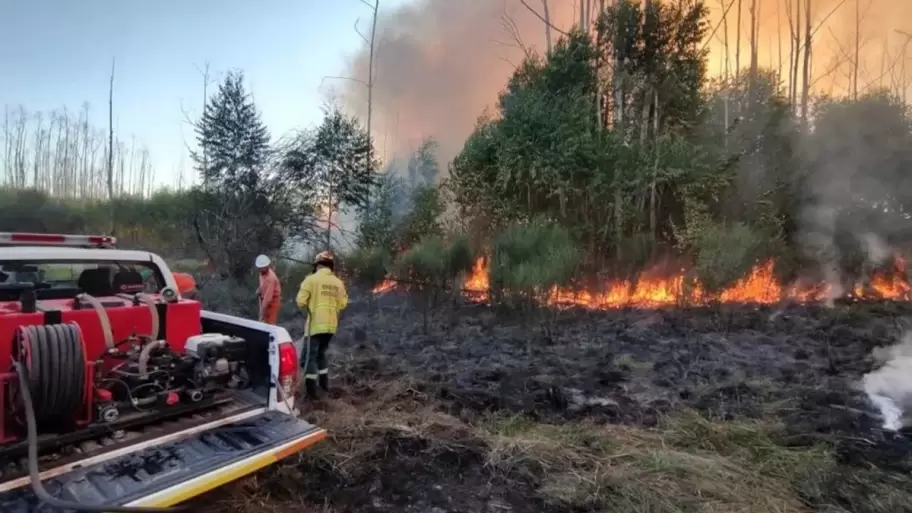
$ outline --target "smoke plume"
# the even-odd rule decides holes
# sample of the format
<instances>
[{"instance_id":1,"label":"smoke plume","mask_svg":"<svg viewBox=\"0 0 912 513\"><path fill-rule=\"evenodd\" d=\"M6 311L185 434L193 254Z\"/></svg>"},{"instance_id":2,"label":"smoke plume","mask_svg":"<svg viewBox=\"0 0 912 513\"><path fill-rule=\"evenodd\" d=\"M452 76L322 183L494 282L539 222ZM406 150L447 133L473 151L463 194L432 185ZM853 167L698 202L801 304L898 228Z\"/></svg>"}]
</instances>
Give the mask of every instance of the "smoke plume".
<instances>
[{"instance_id":1,"label":"smoke plume","mask_svg":"<svg viewBox=\"0 0 912 513\"><path fill-rule=\"evenodd\" d=\"M376 41L372 133L385 160L410 154L424 137L434 136L440 144L439 158L445 163L458 153L484 109L492 107L508 78L528 50L544 54L545 24L530 8L543 16L542 1L520 0L420 0L393 10L385 10L381 1ZM877 85L904 91L912 75L912 65L907 66L909 75L903 78L900 58L908 38L896 30L912 34L912 2L881 0L861 1L859 10L860 28L857 32L855 3L838 0L813 0L811 17L814 35L811 82L815 91L840 95L851 90L856 33L859 41L859 88L862 92ZM710 10L709 69L710 75L734 74L736 63L745 69L750 61L751 0L711 0L705 3ZM756 44L759 66L779 72L783 83L787 83L791 40L789 24L798 25L795 0L757 1L759 33ZM549 0L553 42L578 21L580 0ZM348 109L366 119L367 88L355 82L346 82L340 96ZM345 75L367 81L369 50L366 44L350 61ZM741 3L740 55L736 55L738 35L737 6ZM804 11L802 6L800 24L803 29ZM727 12L727 24L721 21Z\"/></svg>"},{"instance_id":2,"label":"smoke plume","mask_svg":"<svg viewBox=\"0 0 912 513\"><path fill-rule=\"evenodd\" d=\"M903 428L906 423L906 417L912 409L912 333L906 333L899 344L891 347L874 350L873 357L883 366L863 376L862 386L871 401L878 409L882 415L884 428L895 431Z\"/></svg>"}]
</instances>

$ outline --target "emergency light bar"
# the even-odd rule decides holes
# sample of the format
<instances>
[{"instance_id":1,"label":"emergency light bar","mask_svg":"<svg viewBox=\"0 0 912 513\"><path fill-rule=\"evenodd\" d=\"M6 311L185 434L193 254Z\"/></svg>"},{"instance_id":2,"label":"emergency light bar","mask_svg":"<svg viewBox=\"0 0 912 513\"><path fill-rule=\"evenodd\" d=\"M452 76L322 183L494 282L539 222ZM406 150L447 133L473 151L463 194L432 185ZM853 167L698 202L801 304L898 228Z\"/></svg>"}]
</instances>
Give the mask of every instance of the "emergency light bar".
<instances>
[{"instance_id":1,"label":"emergency light bar","mask_svg":"<svg viewBox=\"0 0 912 513\"><path fill-rule=\"evenodd\" d=\"M116 244L116 238L112 236L98 235L47 234L11 232L0 232L0 245L29 246L51 246L112 249Z\"/></svg>"}]
</instances>

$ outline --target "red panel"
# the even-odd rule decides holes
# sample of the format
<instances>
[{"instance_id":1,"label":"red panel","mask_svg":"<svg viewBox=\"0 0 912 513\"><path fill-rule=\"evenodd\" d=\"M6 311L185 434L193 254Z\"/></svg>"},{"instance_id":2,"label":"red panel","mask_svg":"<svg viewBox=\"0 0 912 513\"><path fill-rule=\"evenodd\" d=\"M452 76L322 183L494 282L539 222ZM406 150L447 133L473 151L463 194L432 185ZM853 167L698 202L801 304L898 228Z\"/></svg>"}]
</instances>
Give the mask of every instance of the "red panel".
<instances>
[{"instance_id":1,"label":"red panel","mask_svg":"<svg viewBox=\"0 0 912 513\"><path fill-rule=\"evenodd\" d=\"M15 331L21 326L44 324L44 314L39 312L33 313L6 313L5 309L0 311L0 373L7 372L11 369L11 359L12 347ZM4 303L3 306L9 306L10 303ZM13 304L18 305L18 303L11 303Z\"/></svg>"},{"instance_id":2,"label":"red panel","mask_svg":"<svg viewBox=\"0 0 912 513\"><path fill-rule=\"evenodd\" d=\"M168 304L167 309L165 329L165 337L174 352L182 353L187 339L191 336L201 334L202 330L200 317L201 315L201 304L199 301L183 299L175 303Z\"/></svg>"},{"instance_id":3,"label":"red panel","mask_svg":"<svg viewBox=\"0 0 912 513\"><path fill-rule=\"evenodd\" d=\"M87 353L87 361L100 360L106 349L100 318L94 308L87 307L72 311L72 300L55 300L53 301L40 301L44 308L61 310L62 323L73 322L79 325L82 331ZM114 343L120 342L134 335L148 335L152 327L152 318L151 313L146 305L133 306L130 301L105 298L99 298L105 303L119 302L124 306L106 306L105 310L111 325Z\"/></svg>"}]
</instances>

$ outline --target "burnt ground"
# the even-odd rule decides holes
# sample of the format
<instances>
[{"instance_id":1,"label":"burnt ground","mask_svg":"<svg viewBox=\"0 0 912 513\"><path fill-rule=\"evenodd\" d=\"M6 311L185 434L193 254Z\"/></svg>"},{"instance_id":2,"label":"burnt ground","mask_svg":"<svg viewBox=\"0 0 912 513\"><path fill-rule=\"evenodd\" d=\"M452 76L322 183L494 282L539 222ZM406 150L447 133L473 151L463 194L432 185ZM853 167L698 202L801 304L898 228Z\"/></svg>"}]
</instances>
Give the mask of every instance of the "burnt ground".
<instances>
[{"instance_id":1,"label":"burnt ground","mask_svg":"<svg viewBox=\"0 0 912 513\"><path fill-rule=\"evenodd\" d=\"M420 313L392 295L378 313L371 314L363 304L353 306L331 351L332 397L304 407L304 417L329 429L332 438L298 458L226 487L198 502L208 510L327 512L670 512L825 512L892 513L912 511L912 438L881 431L879 419L855 385L875 364L870 355L873 348L895 344L907 318L912 319L912 305L905 303L853 304L834 308L794 305L787 307L732 305L695 309L588 311L562 311L549 340L525 324L495 315L487 306L473 305L439 313L425 334Z\"/></svg>"}]
</instances>

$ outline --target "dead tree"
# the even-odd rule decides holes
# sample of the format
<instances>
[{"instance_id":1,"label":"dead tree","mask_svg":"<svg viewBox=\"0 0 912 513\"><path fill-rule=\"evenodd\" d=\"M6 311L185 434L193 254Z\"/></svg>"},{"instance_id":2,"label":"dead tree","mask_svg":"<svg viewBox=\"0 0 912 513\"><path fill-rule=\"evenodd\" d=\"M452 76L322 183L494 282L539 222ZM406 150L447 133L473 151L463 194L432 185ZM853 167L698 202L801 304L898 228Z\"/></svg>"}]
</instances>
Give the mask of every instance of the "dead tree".
<instances>
[{"instance_id":1,"label":"dead tree","mask_svg":"<svg viewBox=\"0 0 912 513\"><path fill-rule=\"evenodd\" d=\"M810 85L810 65L812 53L812 41L811 0L805 0L805 30L804 51L802 81L801 110L801 118L802 122L806 127L808 115Z\"/></svg>"},{"instance_id":2,"label":"dead tree","mask_svg":"<svg viewBox=\"0 0 912 513\"><path fill-rule=\"evenodd\" d=\"M112 58L112 65L109 86L109 119L108 142L107 184L107 189L109 204L110 226L110 235L115 235L115 230L114 191L114 152L113 145L114 141L113 132L113 93L115 62L115 58Z\"/></svg>"},{"instance_id":3,"label":"dead tree","mask_svg":"<svg viewBox=\"0 0 912 513\"><path fill-rule=\"evenodd\" d=\"M737 81L740 76L741 67L740 66L741 46L742 8L742 0L737 0L736 27L736 39L735 62L735 80Z\"/></svg>"},{"instance_id":4,"label":"dead tree","mask_svg":"<svg viewBox=\"0 0 912 513\"><path fill-rule=\"evenodd\" d=\"M546 46L547 54L550 54L552 50L551 27L549 6L548 5L548 0L542 0L545 25ZM583 29L584 11L581 5L580 14L580 28Z\"/></svg>"}]
</instances>

